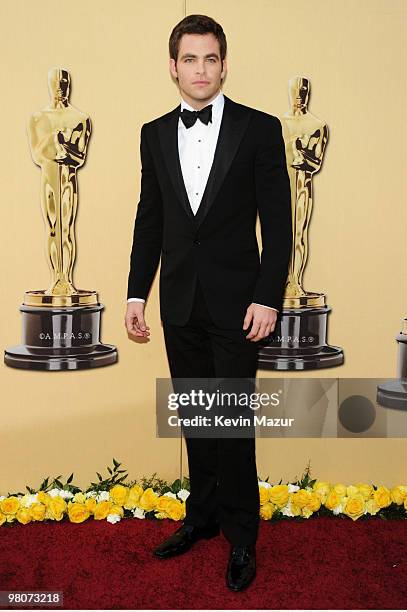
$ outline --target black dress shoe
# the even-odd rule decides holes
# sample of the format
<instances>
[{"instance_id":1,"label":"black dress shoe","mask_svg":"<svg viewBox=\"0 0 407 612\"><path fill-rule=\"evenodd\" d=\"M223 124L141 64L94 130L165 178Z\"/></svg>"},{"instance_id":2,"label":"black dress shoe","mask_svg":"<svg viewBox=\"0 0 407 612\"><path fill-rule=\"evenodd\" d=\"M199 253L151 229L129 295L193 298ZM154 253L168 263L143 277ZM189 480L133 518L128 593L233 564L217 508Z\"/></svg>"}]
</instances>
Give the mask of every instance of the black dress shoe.
<instances>
[{"instance_id":1,"label":"black dress shoe","mask_svg":"<svg viewBox=\"0 0 407 612\"><path fill-rule=\"evenodd\" d=\"M240 591L247 587L251 582L255 576L256 572L256 563L255 546L232 546L227 571L227 586L234 591Z\"/></svg>"},{"instance_id":2,"label":"black dress shoe","mask_svg":"<svg viewBox=\"0 0 407 612\"><path fill-rule=\"evenodd\" d=\"M157 547L154 551L154 555L160 558L168 558L187 552L195 542L201 539L209 539L218 535L220 532L219 526L217 524L204 527L203 528L192 525L183 525L179 528L168 538Z\"/></svg>"}]
</instances>

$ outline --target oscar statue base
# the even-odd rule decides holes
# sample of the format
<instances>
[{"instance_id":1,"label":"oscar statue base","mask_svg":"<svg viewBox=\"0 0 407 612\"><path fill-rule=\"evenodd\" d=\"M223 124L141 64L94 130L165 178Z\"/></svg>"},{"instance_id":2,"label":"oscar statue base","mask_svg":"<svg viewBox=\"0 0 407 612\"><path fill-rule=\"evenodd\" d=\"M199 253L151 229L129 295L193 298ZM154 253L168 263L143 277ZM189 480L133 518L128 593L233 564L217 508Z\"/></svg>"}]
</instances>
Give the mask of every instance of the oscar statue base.
<instances>
[{"instance_id":1,"label":"oscar statue base","mask_svg":"<svg viewBox=\"0 0 407 612\"><path fill-rule=\"evenodd\" d=\"M377 401L381 406L403 410L407 410L407 379L402 380L389 380L377 387Z\"/></svg>"},{"instance_id":2,"label":"oscar statue base","mask_svg":"<svg viewBox=\"0 0 407 612\"><path fill-rule=\"evenodd\" d=\"M86 369L109 365L117 362L117 351L116 346L99 343L101 310L105 307L101 304L93 306L79 306L71 308L52 308L28 306L23 304L20 308L22 315L22 345L6 348L4 362L10 367L34 370L56 371Z\"/></svg>"},{"instance_id":3,"label":"oscar statue base","mask_svg":"<svg viewBox=\"0 0 407 612\"><path fill-rule=\"evenodd\" d=\"M332 309L326 305L321 307L293 308L283 308L281 315L277 321L275 329L269 337L259 343L258 369L287 371L294 370L309 370L325 368L341 365L344 359L343 351L340 347L328 345L326 341L327 329L327 315Z\"/></svg>"},{"instance_id":4,"label":"oscar statue base","mask_svg":"<svg viewBox=\"0 0 407 612\"><path fill-rule=\"evenodd\" d=\"M404 319L401 333L395 337L398 344L398 365L397 370L398 380L390 380L377 387L377 401L381 406L405 410L407 410L407 319Z\"/></svg>"},{"instance_id":5,"label":"oscar statue base","mask_svg":"<svg viewBox=\"0 0 407 612\"><path fill-rule=\"evenodd\" d=\"M94 306L98 305L98 297L96 291L81 290L77 290L71 295L50 295L42 290L37 291L29 291L25 292L23 305L39 307L39 306L59 308L63 307L86 306Z\"/></svg>"}]
</instances>

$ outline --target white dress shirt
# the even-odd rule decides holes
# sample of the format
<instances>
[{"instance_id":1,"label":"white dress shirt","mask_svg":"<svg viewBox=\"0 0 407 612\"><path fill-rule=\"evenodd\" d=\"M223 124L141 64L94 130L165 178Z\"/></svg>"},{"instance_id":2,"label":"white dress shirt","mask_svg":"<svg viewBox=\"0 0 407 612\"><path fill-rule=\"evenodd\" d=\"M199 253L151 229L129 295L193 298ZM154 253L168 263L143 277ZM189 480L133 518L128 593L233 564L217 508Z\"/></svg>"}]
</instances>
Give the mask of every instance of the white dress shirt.
<instances>
[{"instance_id":1,"label":"white dress shirt","mask_svg":"<svg viewBox=\"0 0 407 612\"><path fill-rule=\"evenodd\" d=\"M193 126L187 128L180 117L178 124L178 150L183 179L192 211L195 216L199 208L212 165L219 133L224 107L224 94L220 91L216 97L210 103L212 107L212 120L206 125L198 118ZM181 98L181 110L187 109L192 111L196 110ZM146 302L141 298L128 298L127 302L134 301ZM277 311L274 307L264 306L271 309Z\"/></svg>"}]
</instances>

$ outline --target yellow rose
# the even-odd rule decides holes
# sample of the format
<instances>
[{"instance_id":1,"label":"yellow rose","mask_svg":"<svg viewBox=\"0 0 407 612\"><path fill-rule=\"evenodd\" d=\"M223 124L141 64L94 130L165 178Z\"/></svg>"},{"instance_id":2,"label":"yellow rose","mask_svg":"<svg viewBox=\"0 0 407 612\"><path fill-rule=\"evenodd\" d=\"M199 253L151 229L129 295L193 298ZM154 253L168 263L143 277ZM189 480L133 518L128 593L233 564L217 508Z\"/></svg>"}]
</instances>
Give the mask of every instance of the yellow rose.
<instances>
[{"instance_id":1,"label":"yellow rose","mask_svg":"<svg viewBox=\"0 0 407 612\"><path fill-rule=\"evenodd\" d=\"M96 506L97 504L96 499L92 497L86 499L85 505L89 512L93 514Z\"/></svg>"},{"instance_id":2,"label":"yellow rose","mask_svg":"<svg viewBox=\"0 0 407 612\"><path fill-rule=\"evenodd\" d=\"M164 495L158 498L155 506L155 510L160 513L164 512L165 514L167 511L167 509L169 505L174 499L168 496Z\"/></svg>"},{"instance_id":3,"label":"yellow rose","mask_svg":"<svg viewBox=\"0 0 407 612\"><path fill-rule=\"evenodd\" d=\"M37 521L43 521L45 517L46 509L46 508L43 504L39 503L35 503L31 505L29 509L32 520Z\"/></svg>"},{"instance_id":4,"label":"yellow rose","mask_svg":"<svg viewBox=\"0 0 407 612\"><path fill-rule=\"evenodd\" d=\"M37 495L37 501L44 504L44 505L48 506L48 505L52 498L50 497L48 493L46 493L43 491L39 491Z\"/></svg>"},{"instance_id":5,"label":"yellow rose","mask_svg":"<svg viewBox=\"0 0 407 612\"><path fill-rule=\"evenodd\" d=\"M373 497L380 508L388 507L391 503L391 497L390 492L388 488L384 486L381 486L373 493Z\"/></svg>"},{"instance_id":6,"label":"yellow rose","mask_svg":"<svg viewBox=\"0 0 407 612\"><path fill-rule=\"evenodd\" d=\"M291 500L291 504L290 506L291 512L293 515L294 516L301 516L301 513L302 509L298 506ZM290 494L293 495L293 494L294 493Z\"/></svg>"},{"instance_id":7,"label":"yellow rose","mask_svg":"<svg viewBox=\"0 0 407 612\"><path fill-rule=\"evenodd\" d=\"M398 485L392 489L390 493L392 502L396 503L398 505L402 505L407 494L407 486L403 485Z\"/></svg>"},{"instance_id":8,"label":"yellow rose","mask_svg":"<svg viewBox=\"0 0 407 612\"><path fill-rule=\"evenodd\" d=\"M333 489L338 495L340 499L346 496L346 493L347 487L339 482L332 487Z\"/></svg>"},{"instance_id":9,"label":"yellow rose","mask_svg":"<svg viewBox=\"0 0 407 612\"><path fill-rule=\"evenodd\" d=\"M332 510L337 506L340 504L341 499L338 493L332 488L328 494L327 498L324 504L327 509Z\"/></svg>"},{"instance_id":10,"label":"yellow rose","mask_svg":"<svg viewBox=\"0 0 407 612\"><path fill-rule=\"evenodd\" d=\"M50 501L48 505L48 514L50 518L60 521L63 517L67 509L67 505L65 500L61 496L57 496L53 497Z\"/></svg>"},{"instance_id":11,"label":"yellow rose","mask_svg":"<svg viewBox=\"0 0 407 612\"><path fill-rule=\"evenodd\" d=\"M301 513L302 517L307 518L309 518L313 513L313 512L309 506L306 506L301 509Z\"/></svg>"},{"instance_id":12,"label":"yellow rose","mask_svg":"<svg viewBox=\"0 0 407 612\"><path fill-rule=\"evenodd\" d=\"M154 492L152 488L147 488L142 495L139 501L139 506L146 511L151 511L151 510L155 509L158 497L158 495Z\"/></svg>"},{"instance_id":13,"label":"yellow rose","mask_svg":"<svg viewBox=\"0 0 407 612\"><path fill-rule=\"evenodd\" d=\"M113 505L110 510L109 514L114 514L118 515L122 517L124 516L124 511L122 506L118 505Z\"/></svg>"},{"instance_id":14,"label":"yellow rose","mask_svg":"<svg viewBox=\"0 0 407 612\"><path fill-rule=\"evenodd\" d=\"M112 487L109 492L111 500L117 505L123 506L126 503L129 492L129 489L125 486L119 484Z\"/></svg>"},{"instance_id":15,"label":"yellow rose","mask_svg":"<svg viewBox=\"0 0 407 612\"><path fill-rule=\"evenodd\" d=\"M305 507L309 504L311 500L310 493L304 489L300 489L299 491L293 493L291 498L292 502L296 507L301 508Z\"/></svg>"},{"instance_id":16,"label":"yellow rose","mask_svg":"<svg viewBox=\"0 0 407 612\"><path fill-rule=\"evenodd\" d=\"M6 498L0 502L0 509L4 514L9 515L15 515L20 507L20 502L18 498L14 496L9 496L11 497Z\"/></svg>"},{"instance_id":17,"label":"yellow rose","mask_svg":"<svg viewBox=\"0 0 407 612\"><path fill-rule=\"evenodd\" d=\"M346 495L347 497L351 497L357 494L358 493L362 493L358 490L357 486L351 485L350 485L346 487Z\"/></svg>"},{"instance_id":18,"label":"yellow rose","mask_svg":"<svg viewBox=\"0 0 407 612\"><path fill-rule=\"evenodd\" d=\"M174 499L171 499L166 511L169 517L173 520L178 521L184 518L185 516L185 505L179 501Z\"/></svg>"},{"instance_id":19,"label":"yellow rose","mask_svg":"<svg viewBox=\"0 0 407 612\"><path fill-rule=\"evenodd\" d=\"M69 520L73 523L79 523L83 522L88 519L90 514L88 510L84 504L78 503L74 503L69 507L68 512Z\"/></svg>"},{"instance_id":20,"label":"yellow rose","mask_svg":"<svg viewBox=\"0 0 407 612\"><path fill-rule=\"evenodd\" d=\"M363 496L365 500L366 500L370 499L373 492L373 486L366 483L357 483L356 486L358 490Z\"/></svg>"},{"instance_id":21,"label":"yellow rose","mask_svg":"<svg viewBox=\"0 0 407 612\"><path fill-rule=\"evenodd\" d=\"M6 522L6 520L7 520L5 515L1 512L0 513L0 526Z\"/></svg>"},{"instance_id":22,"label":"yellow rose","mask_svg":"<svg viewBox=\"0 0 407 612\"><path fill-rule=\"evenodd\" d=\"M275 507L272 503L268 502L267 502L260 507L260 517L265 520L269 520L272 518L275 508Z\"/></svg>"},{"instance_id":23,"label":"yellow rose","mask_svg":"<svg viewBox=\"0 0 407 612\"><path fill-rule=\"evenodd\" d=\"M32 521L31 520L31 516L28 508L21 508L17 511L16 516L17 520L22 524L27 524Z\"/></svg>"},{"instance_id":24,"label":"yellow rose","mask_svg":"<svg viewBox=\"0 0 407 612\"><path fill-rule=\"evenodd\" d=\"M376 502L373 498L366 500L366 506L367 512L371 515L375 515L380 509Z\"/></svg>"},{"instance_id":25,"label":"yellow rose","mask_svg":"<svg viewBox=\"0 0 407 612\"><path fill-rule=\"evenodd\" d=\"M125 510L126 509L131 509L135 508L138 504L141 497L143 493L143 488L139 485L134 485L129 489L129 493L126 501L124 505Z\"/></svg>"},{"instance_id":26,"label":"yellow rose","mask_svg":"<svg viewBox=\"0 0 407 612\"><path fill-rule=\"evenodd\" d=\"M260 503L261 505L268 502L269 500L269 493L270 489L269 487L259 486L259 493Z\"/></svg>"},{"instance_id":27,"label":"yellow rose","mask_svg":"<svg viewBox=\"0 0 407 612\"><path fill-rule=\"evenodd\" d=\"M303 495L299 497L299 501L296 505L301 511L301 515L305 518L309 518L314 512L318 511L321 505L321 500L318 493L314 491L311 492L303 491L303 493L307 493L308 497L308 502L304 505L302 505L305 498L305 496ZM300 491L297 493L301 493L301 489Z\"/></svg>"},{"instance_id":28,"label":"yellow rose","mask_svg":"<svg viewBox=\"0 0 407 612\"><path fill-rule=\"evenodd\" d=\"M272 486L269 490L269 499L272 504L279 508L283 508L288 502L289 496L288 485L276 485Z\"/></svg>"},{"instance_id":29,"label":"yellow rose","mask_svg":"<svg viewBox=\"0 0 407 612\"><path fill-rule=\"evenodd\" d=\"M361 493L358 493L348 498L344 506L343 513L350 517L353 520L357 520L360 516L364 514L365 506L365 499Z\"/></svg>"},{"instance_id":30,"label":"yellow rose","mask_svg":"<svg viewBox=\"0 0 407 612\"><path fill-rule=\"evenodd\" d=\"M320 497L316 491L312 491L310 494L310 500L307 506L312 512L315 512L319 510L322 502Z\"/></svg>"},{"instance_id":31,"label":"yellow rose","mask_svg":"<svg viewBox=\"0 0 407 612\"><path fill-rule=\"evenodd\" d=\"M313 486L314 491L318 496L323 504L326 500L330 490L331 486L329 482L320 481L316 481Z\"/></svg>"},{"instance_id":32,"label":"yellow rose","mask_svg":"<svg viewBox=\"0 0 407 612\"><path fill-rule=\"evenodd\" d=\"M72 501L74 503L78 503L85 504L87 499L84 493L82 492L78 492L73 496Z\"/></svg>"},{"instance_id":33,"label":"yellow rose","mask_svg":"<svg viewBox=\"0 0 407 612\"><path fill-rule=\"evenodd\" d=\"M98 502L93 511L95 520L102 520L106 518L111 511L111 509L113 505L111 501L107 500L99 502Z\"/></svg>"}]
</instances>

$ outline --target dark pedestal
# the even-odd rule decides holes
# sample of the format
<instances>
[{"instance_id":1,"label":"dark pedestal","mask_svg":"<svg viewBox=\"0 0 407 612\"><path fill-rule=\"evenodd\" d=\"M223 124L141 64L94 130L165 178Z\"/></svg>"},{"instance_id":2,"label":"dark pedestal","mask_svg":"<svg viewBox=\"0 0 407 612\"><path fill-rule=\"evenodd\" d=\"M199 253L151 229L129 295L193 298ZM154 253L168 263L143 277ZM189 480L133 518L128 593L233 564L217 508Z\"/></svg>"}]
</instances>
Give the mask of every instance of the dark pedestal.
<instances>
[{"instance_id":1,"label":"dark pedestal","mask_svg":"<svg viewBox=\"0 0 407 612\"><path fill-rule=\"evenodd\" d=\"M101 312L104 308L102 303L94 306L53 308L49 307L37 307L22 305L20 309L22 316L22 345L6 348L4 360L6 364L11 367L35 370L44 370L55 371L85 369L109 365L117 362L117 350L113 345L103 344L99 342Z\"/></svg>"},{"instance_id":2,"label":"dark pedestal","mask_svg":"<svg viewBox=\"0 0 407 612\"><path fill-rule=\"evenodd\" d=\"M343 350L339 347L326 344L327 316L332 309L326 305L321 307L289 308L283 310L278 320L273 334L263 341L259 342L259 353L258 368L266 370L310 370L331 367L341 365L344 359Z\"/></svg>"},{"instance_id":3,"label":"dark pedestal","mask_svg":"<svg viewBox=\"0 0 407 612\"><path fill-rule=\"evenodd\" d=\"M407 410L407 334L401 333L396 338L398 345L398 362L397 375L399 376L399 380L390 380L377 387L377 401L381 406L405 410Z\"/></svg>"}]
</instances>

